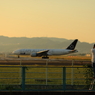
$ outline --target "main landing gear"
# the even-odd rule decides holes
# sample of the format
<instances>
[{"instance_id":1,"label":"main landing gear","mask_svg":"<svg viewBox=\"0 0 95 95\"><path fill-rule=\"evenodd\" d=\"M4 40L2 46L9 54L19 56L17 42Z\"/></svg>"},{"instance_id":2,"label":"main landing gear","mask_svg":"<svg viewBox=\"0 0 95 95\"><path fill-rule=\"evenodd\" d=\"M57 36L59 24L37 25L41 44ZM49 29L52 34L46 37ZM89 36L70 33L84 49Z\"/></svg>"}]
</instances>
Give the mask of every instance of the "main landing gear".
<instances>
[{"instance_id":1,"label":"main landing gear","mask_svg":"<svg viewBox=\"0 0 95 95\"><path fill-rule=\"evenodd\" d=\"M49 59L49 57L42 57L42 59Z\"/></svg>"},{"instance_id":2,"label":"main landing gear","mask_svg":"<svg viewBox=\"0 0 95 95\"><path fill-rule=\"evenodd\" d=\"M18 57L19 58L20 58L19 54Z\"/></svg>"}]
</instances>

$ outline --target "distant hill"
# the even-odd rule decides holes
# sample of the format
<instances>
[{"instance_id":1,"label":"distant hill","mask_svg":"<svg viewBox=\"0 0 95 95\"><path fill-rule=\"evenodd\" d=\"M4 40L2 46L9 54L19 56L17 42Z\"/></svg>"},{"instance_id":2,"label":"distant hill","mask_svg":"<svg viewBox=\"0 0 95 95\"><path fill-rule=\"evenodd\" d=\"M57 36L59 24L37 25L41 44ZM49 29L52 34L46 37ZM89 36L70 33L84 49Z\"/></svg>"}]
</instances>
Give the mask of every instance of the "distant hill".
<instances>
[{"instance_id":1,"label":"distant hill","mask_svg":"<svg viewBox=\"0 0 95 95\"><path fill-rule=\"evenodd\" d=\"M39 49L37 48L41 49L45 49L43 48L50 49L48 48L57 49L63 49L67 47L74 39L70 40L62 38L48 37L35 37L31 38L23 37L12 37L0 36L0 52L12 52L14 50L24 48L30 48ZM76 48L79 52L80 53L90 53L91 48L93 47L93 43L90 44L86 42L82 42L78 41Z\"/></svg>"}]
</instances>

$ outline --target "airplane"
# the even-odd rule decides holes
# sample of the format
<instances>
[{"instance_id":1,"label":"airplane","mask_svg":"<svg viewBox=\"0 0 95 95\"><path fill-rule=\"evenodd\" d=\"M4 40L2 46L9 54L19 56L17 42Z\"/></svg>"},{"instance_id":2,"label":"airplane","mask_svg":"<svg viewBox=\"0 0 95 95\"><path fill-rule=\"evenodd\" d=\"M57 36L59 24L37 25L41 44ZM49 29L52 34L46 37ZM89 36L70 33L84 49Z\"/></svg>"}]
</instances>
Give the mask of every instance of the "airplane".
<instances>
[{"instance_id":1,"label":"airplane","mask_svg":"<svg viewBox=\"0 0 95 95\"><path fill-rule=\"evenodd\" d=\"M78 39L76 39L65 49L19 49L12 52L14 55L18 55L18 59L20 56L21 55L30 55L32 57L42 57L42 59L48 59L49 57L47 56L55 56L68 54L73 53L79 52L76 50L75 49Z\"/></svg>"}]
</instances>

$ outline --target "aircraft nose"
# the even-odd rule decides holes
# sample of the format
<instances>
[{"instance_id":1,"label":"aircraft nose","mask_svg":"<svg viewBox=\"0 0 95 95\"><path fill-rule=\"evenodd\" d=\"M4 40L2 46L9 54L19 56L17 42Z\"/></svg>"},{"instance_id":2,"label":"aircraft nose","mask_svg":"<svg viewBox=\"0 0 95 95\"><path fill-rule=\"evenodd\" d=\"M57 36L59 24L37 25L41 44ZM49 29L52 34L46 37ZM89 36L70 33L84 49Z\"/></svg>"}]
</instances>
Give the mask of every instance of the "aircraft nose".
<instances>
[{"instance_id":1,"label":"aircraft nose","mask_svg":"<svg viewBox=\"0 0 95 95\"><path fill-rule=\"evenodd\" d=\"M14 54L19 54L19 51L17 50L12 52Z\"/></svg>"}]
</instances>

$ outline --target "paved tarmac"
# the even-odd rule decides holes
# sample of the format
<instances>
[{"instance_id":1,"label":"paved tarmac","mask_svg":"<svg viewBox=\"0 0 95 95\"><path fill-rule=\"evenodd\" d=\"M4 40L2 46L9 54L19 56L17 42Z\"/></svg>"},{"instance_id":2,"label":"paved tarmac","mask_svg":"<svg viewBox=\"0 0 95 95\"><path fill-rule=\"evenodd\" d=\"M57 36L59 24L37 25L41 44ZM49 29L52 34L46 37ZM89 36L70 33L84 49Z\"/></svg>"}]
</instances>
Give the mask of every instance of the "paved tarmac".
<instances>
[{"instance_id":1,"label":"paved tarmac","mask_svg":"<svg viewBox=\"0 0 95 95\"><path fill-rule=\"evenodd\" d=\"M72 60L58 59L45 59L31 58L0 58L0 65L47 65L45 64L52 65L73 65L71 64L76 65L80 65L91 64L91 61L87 61L83 60L85 61L81 60L83 61L77 60Z\"/></svg>"}]
</instances>

